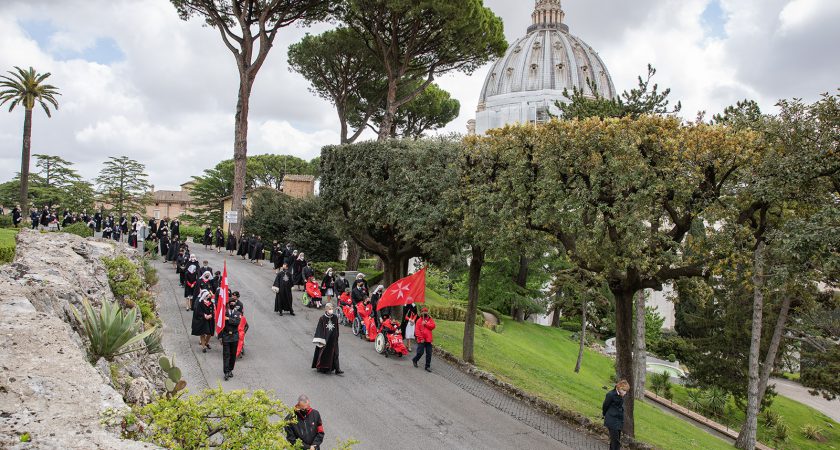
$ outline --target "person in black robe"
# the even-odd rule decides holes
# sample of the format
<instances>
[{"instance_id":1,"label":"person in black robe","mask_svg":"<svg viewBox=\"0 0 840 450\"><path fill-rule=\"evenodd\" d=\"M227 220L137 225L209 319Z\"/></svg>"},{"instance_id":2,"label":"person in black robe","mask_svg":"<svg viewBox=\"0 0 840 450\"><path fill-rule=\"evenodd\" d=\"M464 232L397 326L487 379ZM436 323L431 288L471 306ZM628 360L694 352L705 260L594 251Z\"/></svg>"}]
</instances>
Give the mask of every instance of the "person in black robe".
<instances>
[{"instance_id":1,"label":"person in black robe","mask_svg":"<svg viewBox=\"0 0 840 450\"><path fill-rule=\"evenodd\" d=\"M288 267L284 264L276 276L272 289L275 293L275 300L274 311L278 313L281 317L284 311L289 311L290 315L294 316L293 305L292 287L293 285L291 275L288 270Z\"/></svg>"},{"instance_id":2,"label":"person in black robe","mask_svg":"<svg viewBox=\"0 0 840 450\"><path fill-rule=\"evenodd\" d=\"M189 261L184 270L184 285L185 291L184 295L188 311L192 309L192 305L195 297L198 292L198 283L200 275L198 274L199 265L196 259L195 255L191 255Z\"/></svg>"},{"instance_id":3,"label":"person in black robe","mask_svg":"<svg viewBox=\"0 0 840 450\"><path fill-rule=\"evenodd\" d=\"M97 232L101 231L102 227L102 215L98 210L94 215L94 219L96 226L95 231Z\"/></svg>"},{"instance_id":4,"label":"person in black robe","mask_svg":"<svg viewBox=\"0 0 840 450\"><path fill-rule=\"evenodd\" d=\"M277 254L279 249L278 243L275 239L271 244L269 260L272 265L274 266L275 270L279 267L276 263Z\"/></svg>"},{"instance_id":5,"label":"person in black robe","mask_svg":"<svg viewBox=\"0 0 840 450\"><path fill-rule=\"evenodd\" d=\"M169 261L176 262L177 268L177 258L180 251L180 245L179 236L173 234L171 237L168 256L167 259Z\"/></svg>"},{"instance_id":6,"label":"person in black robe","mask_svg":"<svg viewBox=\"0 0 840 450\"><path fill-rule=\"evenodd\" d=\"M214 280L213 273L209 271L203 271L199 270L200 273L203 273L199 279L198 286L199 292L202 290L206 290L212 293L215 293Z\"/></svg>"},{"instance_id":7,"label":"person in black robe","mask_svg":"<svg viewBox=\"0 0 840 450\"><path fill-rule=\"evenodd\" d=\"M127 237L129 230L129 225L128 220L125 215L122 215L120 219L119 226L119 228L121 235L126 235Z\"/></svg>"},{"instance_id":8,"label":"person in black robe","mask_svg":"<svg viewBox=\"0 0 840 450\"><path fill-rule=\"evenodd\" d=\"M22 221L22 215L21 210L19 206L15 206L12 211L13 225L17 229Z\"/></svg>"},{"instance_id":9,"label":"person in black robe","mask_svg":"<svg viewBox=\"0 0 840 450\"><path fill-rule=\"evenodd\" d=\"M375 288L373 293L371 296L371 303L373 306L373 310L374 320L377 327L381 326L380 325L381 319L380 320L381 315L378 310L378 303L382 296L384 291L384 285L380 285ZM390 312L390 308L383 308L383 313ZM387 309L388 311L384 311Z\"/></svg>"},{"instance_id":10,"label":"person in black robe","mask_svg":"<svg viewBox=\"0 0 840 450\"><path fill-rule=\"evenodd\" d=\"M212 230L210 226L206 226L203 237L202 242L205 247L205 250L209 250L209 249L212 244Z\"/></svg>"},{"instance_id":11,"label":"person in black robe","mask_svg":"<svg viewBox=\"0 0 840 450\"><path fill-rule=\"evenodd\" d=\"M225 315L225 325L221 332L221 337L223 349L223 363L224 379L227 380L233 377L233 372L236 360L239 341L239 325L243 314L236 308L236 302L229 302L226 306L224 313Z\"/></svg>"},{"instance_id":12,"label":"person in black robe","mask_svg":"<svg viewBox=\"0 0 840 450\"><path fill-rule=\"evenodd\" d=\"M222 248L226 245L225 244L224 234L221 228L218 225L215 231L215 246L217 250L217 253L220 253Z\"/></svg>"},{"instance_id":13,"label":"person in black robe","mask_svg":"<svg viewBox=\"0 0 840 450\"><path fill-rule=\"evenodd\" d=\"M292 266L293 282L294 285L300 288L297 290L302 290L305 285L306 278L304 276L304 269L307 265L307 262L305 258L305 254L301 252L297 256Z\"/></svg>"},{"instance_id":14,"label":"person in black robe","mask_svg":"<svg viewBox=\"0 0 840 450\"><path fill-rule=\"evenodd\" d=\"M164 231L159 239L159 250L160 254L164 257L164 262L167 262L168 253L170 244L168 234Z\"/></svg>"},{"instance_id":15,"label":"person in black robe","mask_svg":"<svg viewBox=\"0 0 840 450\"><path fill-rule=\"evenodd\" d=\"M237 241L235 236L229 231L228 233L226 249L228 251L229 255L229 256L233 256L234 253L237 249Z\"/></svg>"},{"instance_id":16,"label":"person in black robe","mask_svg":"<svg viewBox=\"0 0 840 450\"><path fill-rule=\"evenodd\" d=\"M157 226L159 235L165 231L171 236L171 231L168 225L168 221L165 217L165 219L161 220Z\"/></svg>"},{"instance_id":17,"label":"person in black robe","mask_svg":"<svg viewBox=\"0 0 840 450\"><path fill-rule=\"evenodd\" d=\"M171 221L170 226L170 230L171 234L180 236L180 221L176 218Z\"/></svg>"},{"instance_id":18,"label":"person in black robe","mask_svg":"<svg viewBox=\"0 0 840 450\"><path fill-rule=\"evenodd\" d=\"M326 302L331 302L333 296L337 297L336 291L335 280L334 272L332 268L328 268L325 274L320 287L322 292L322 296L326 299Z\"/></svg>"},{"instance_id":19,"label":"person in black robe","mask_svg":"<svg viewBox=\"0 0 840 450\"><path fill-rule=\"evenodd\" d=\"M252 251L249 256L252 263L260 264L258 265L263 266L264 254L264 244L260 236L257 236L255 242L254 242Z\"/></svg>"},{"instance_id":20,"label":"person in black robe","mask_svg":"<svg viewBox=\"0 0 840 450\"><path fill-rule=\"evenodd\" d=\"M103 229L102 234L102 238L105 239L111 239L112 233L113 231L111 227L106 224L106 225Z\"/></svg>"},{"instance_id":21,"label":"person in black robe","mask_svg":"<svg viewBox=\"0 0 840 450\"><path fill-rule=\"evenodd\" d=\"M153 218L150 218L148 222L148 226L150 234L153 234L158 235L158 229L157 220Z\"/></svg>"},{"instance_id":22,"label":"person in black robe","mask_svg":"<svg viewBox=\"0 0 840 450\"><path fill-rule=\"evenodd\" d=\"M333 312L333 305L329 303L325 307L325 314L320 318L316 327L313 342L316 346L313 358L312 367L322 373L329 373L333 371L338 375L344 372L340 370L339 361L339 329L337 316Z\"/></svg>"},{"instance_id":23,"label":"person in black robe","mask_svg":"<svg viewBox=\"0 0 840 450\"><path fill-rule=\"evenodd\" d=\"M237 255L242 257L243 260L247 258L250 244L250 240L248 236L243 235L240 239Z\"/></svg>"},{"instance_id":24,"label":"person in black robe","mask_svg":"<svg viewBox=\"0 0 840 450\"><path fill-rule=\"evenodd\" d=\"M287 264L290 268L293 263L297 255L297 251L293 249L291 243L287 243L283 252L283 263Z\"/></svg>"},{"instance_id":25,"label":"person in black robe","mask_svg":"<svg viewBox=\"0 0 840 450\"><path fill-rule=\"evenodd\" d=\"M202 291L196 301L193 310L193 314L191 330L191 334L195 336L200 336L200 345L204 354L210 348L209 343L210 339L214 333L214 316L215 310L213 302L213 294L207 291Z\"/></svg>"},{"instance_id":26,"label":"person in black robe","mask_svg":"<svg viewBox=\"0 0 840 450\"><path fill-rule=\"evenodd\" d=\"M214 271L213 270L209 264L209 261L205 260L201 262L203 263L199 269L199 273L201 277L206 272L210 272L211 276L212 275Z\"/></svg>"}]
</instances>

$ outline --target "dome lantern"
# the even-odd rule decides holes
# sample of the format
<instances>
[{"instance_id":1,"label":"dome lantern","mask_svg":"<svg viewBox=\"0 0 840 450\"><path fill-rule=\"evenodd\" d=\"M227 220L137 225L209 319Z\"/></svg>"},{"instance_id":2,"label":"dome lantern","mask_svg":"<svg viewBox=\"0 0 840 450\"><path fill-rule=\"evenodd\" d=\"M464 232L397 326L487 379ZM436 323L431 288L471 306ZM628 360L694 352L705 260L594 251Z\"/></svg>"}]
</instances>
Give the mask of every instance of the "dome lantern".
<instances>
[{"instance_id":1,"label":"dome lantern","mask_svg":"<svg viewBox=\"0 0 840 450\"><path fill-rule=\"evenodd\" d=\"M568 26L562 23L566 14L562 9L561 0L537 0L535 8L532 14L532 24L528 29L529 33L535 30L551 28L560 29L568 32Z\"/></svg>"}]
</instances>

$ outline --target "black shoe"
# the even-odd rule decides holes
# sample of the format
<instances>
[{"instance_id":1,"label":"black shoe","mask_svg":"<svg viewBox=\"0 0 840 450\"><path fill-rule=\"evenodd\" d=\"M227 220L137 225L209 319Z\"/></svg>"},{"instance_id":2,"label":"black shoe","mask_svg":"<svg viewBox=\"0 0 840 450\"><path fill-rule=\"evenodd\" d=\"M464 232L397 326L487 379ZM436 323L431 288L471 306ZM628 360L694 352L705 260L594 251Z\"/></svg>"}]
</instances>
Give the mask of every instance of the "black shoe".
<instances>
[{"instance_id":1,"label":"black shoe","mask_svg":"<svg viewBox=\"0 0 840 450\"><path fill-rule=\"evenodd\" d=\"M229 380L230 377L228 373L225 373L224 378L225 381Z\"/></svg>"},{"instance_id":2,"label":"black shoe","mask_svg":"<svg viewBox=\"0 0 840 450\"><path fill-rule=\"evenodd\" d=\"M207 352L207 348L205 346L202 350L203 353L206 353Z\"/></svg>"},{"instance_id":3,"label":"black shoe","mask_svg":"<svg viewBox=\"0 0 840 450\"><path fill-rule=\"evenodd\" d=\"M336 375L342 375L344 372L345 371L337 370L335 372Z\"/></svg>"},{"instance_id":4,"label":"black shoe","mask_svg":"<svg viewBox=\"0 0 840 450\"><path fill-rule=\"evenodd\" d=\"M279 316L283 316L284 315L283 312L279 312Z\"/></svg>"},{"instance_id":5,"label":"black shoe","mask_svg":"<svg viewBox=\"0 0 840 450\"><path fill-rule=\"evenodd\" d=\"M412 360L413 365L415 368L419 367L418 364L418 362L414 360Z\"/></svg>"},{"instance_id":6,"label":"black shoe","mask_svg":"<svg viewBox=\"0 0 840 450\"><path fill-rule=\"evenodd\" d=\"M233 372L232 371L228 373L228 377L231 378L235 377L234 376Z\"/></svg>"},{"instance_id":7,"label":"black shoe","mask_svg":"<svg viewBox=\"0 0 840 450\"><path fill-rule=\"evenodd\" d=\"M425 367L424 370L431 373L433 371L429 368L431 367Z\"/></svg>"},{"instance_id":8,"label":"black shoe","mask_svg":"<svg viewBox=\"0 0 840 450\"><path fill-rule=\"evenodd\" d=\"M295 316L295 313L294 312L290 312L289 315L291 316Z\"/></svg>"},{"instance_id":9,"label":"black shoe","mask_svg":"<svg viewBox=\"0 0 840 450\"><path fill-rule=\"evenodd\" d=\"M208 344L206 347L207 350L211 350L211 346Z\"/></svg>"}]
</instances>

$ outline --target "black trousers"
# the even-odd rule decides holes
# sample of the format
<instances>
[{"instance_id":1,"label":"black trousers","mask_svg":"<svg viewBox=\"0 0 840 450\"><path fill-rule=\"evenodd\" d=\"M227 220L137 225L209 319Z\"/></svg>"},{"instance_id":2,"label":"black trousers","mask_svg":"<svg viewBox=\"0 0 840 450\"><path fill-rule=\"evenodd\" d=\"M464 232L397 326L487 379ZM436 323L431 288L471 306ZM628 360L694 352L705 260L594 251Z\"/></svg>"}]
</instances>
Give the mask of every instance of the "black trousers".
<instances>
[{"instance_id":1,"label":"black trousers","mask_svg":"<svg viewBox=\"0 0 840 450\"><path fill-rule=\"evenodd\" d=\"M610 445L609 450L621 450L621 441L620 443L621 435L621 430L617 430L609 429L610 441Z\"/></svg>"},{"instance_id":2,"label":"black trousers","mask_svg":"<svg viewBox=\"0 0 840 450\"><path fill-rule=\"evenodd\" d=\"M431 361L432 355L432 344L428 342L417 343L417 348L416 355L413 359L414 362L418 362L425 352L425 368L430 368Z\"/></svg>"},{"instance_id":3,"label":"black trousers","mask_svg":"<svg viewBox=\"0 0 840 450\"><path fill-rule=\"evenodd\" d=\"M223 342L223 363L224 373L226 374L233 371L235 366L237 349L238 349L238 340L231 342Z\"/></svg>"}]
</instances>

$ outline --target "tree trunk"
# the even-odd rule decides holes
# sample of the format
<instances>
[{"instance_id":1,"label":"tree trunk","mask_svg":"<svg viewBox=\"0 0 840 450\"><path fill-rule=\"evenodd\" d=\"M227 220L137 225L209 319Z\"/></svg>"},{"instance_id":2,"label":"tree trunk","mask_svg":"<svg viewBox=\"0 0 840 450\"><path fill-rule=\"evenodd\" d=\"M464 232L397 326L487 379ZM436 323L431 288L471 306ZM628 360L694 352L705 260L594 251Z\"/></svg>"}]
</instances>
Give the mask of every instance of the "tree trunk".
<instances>
[{"instance_id":1,"label":"tree trunk","mask_svg":"<svg viewBox=\"0 0 840 450\"><path fill-rule=\"evenodd\" d=\"M646 296L644 290L640 290L636 295L635 308L636 317L635 320L635 336L633 348L634 383L632 391L634 398L644 400L644 392L646 376L646 349L645 330L646 326L645 321L645 304Z\"/></svg>"},{"instance_id":2,"label":"tree trunk","mask_svg":"<svg viewBox=\"0 0 840 450\"><path fill-rule=\"evenodd\" d=\"M579 373L581 366L584 349L585 345L585 341L587 317L587 303L586 299L582 299L581 306L581 323L582 321L580 336L579 349L575 369L574 368L575 373ZM556 308L554 313L557 314Z\"/></svg>"},{"instance_id":3,"label":"tree trunk","mask_svg":"<svg viewBox=\"0 0 840 450\"><path fill-rule=\"evenodd\" d=\"M247 153L248 120L249 110L249 105L252 81L244 78L241 74L235 121L234 162L234 183L232 195L232 211L239 211L239 216L236 224L231 224L232 232L241 236L244 229L243 225L245 213L241 199L245 192Z\"/></svg>"},{"instance_id":4,"label":"tree trunk","mask_svg":"<svg viewBox=\"0 0 840 450\"><path fill-rule=\"evenodd\" d=\"M523 253L519 257L519 266L517 274L514 280L515 284L521 288L526 288L527 284L529 264L529 260ZM511 314L513 319L518 322L523 322L525 318L524 310L514 305L512 307Z\"/></svg>"},{"instance_id":5,"label":"tree trunk","mask_svg":"<svg viewBox=\"0 0 840 450\"><path fill-rule=\"evenodd\" d=\"M759 401L763 400L765 395L770 375L773 370L785 327L787 322L790 308L792 300L792 296L785 296L783 300L777 320L765 358L761 373L759 385Z\"/></svg>"},{"instance_id":6,"label":"tree trunk","mask_svg":"<svg viewBox=\"0 0 840 450\"><path fill-rule=\"evenodd\" d=\"M753 450L756 444L757 424L757 419L760 402L759 393L759 363L763 316L763 309L764 299L763 294L764 280L764 257L765 243L761 240L754 251L754 273L752 279L754 292L753 299L753 311L748 375L749 379L746 418L735 443L736 447L743 450Z\"/></svg>"},{"instance_id":7,"label":"tree trunk","mask_svg":"<svg viewBox=\"0 0 840 450\"><path fill-rule=\"evenodd\" d=\"M632 356L633 344L633 299L635 294L634 290L613 291L616 303L616 360L617 378L628 382L630 386L634 386L633 379L633 360ZM634 394L624 396L625 419L623 432L629 436L634 438Z\"/></svg>"},{"instance_id":8,"label":"tree trunk","mask_svg":"<svg viewBox=\"0 0 840 450\"><path fill-rule=\"evenodd\" d=\"M354 240L350 239L347 241L348 249L346 265L346 269L352 271L357 271L361 257L361 248Z\"/></svg>"},{"instance_id":9,"label":"tree trunk","mask_svg":"<svg viewBox=\"0 0 840 450\"><path fill-rule=\"evenodd\" d=\"M559 328L560 326L560 318L561 312L559 306L559 299L557 299L555 304L553 308L553 312L551 324L552 327ZM555 297L559 297L559 293L555 295L557 296Z\"/></svg>"},{"instance_id":10,"label":"tree trunk","mask_svg":"<svg viewBox=\"0 0 840 450\"><path fill-rule=\"evenodd\" d=\"M32 109L26 109L25 114L23 132L22 150L19 199L22 211L28 211L29 207L28 194L29 171L31 152L31 139L32 117Z\"/></svg>"},{"instance_id":11,"label":"tree trunk","mask_svg":"<svg viewBox=\"0 0 840 450\"><path fill-rule=\"evenodd\" d=\"M462 354L464 361L474 364L474 346L475 324L479 294L479 285L485 254L484 250L478 246L473 246L472 248L468 282L468 297L464 330Z\"/></svg>"},{"instance_id":12,"label":"tree trunk","mask_svg":"<svg viewBox=\"0 0 840 450\"><path fill-rule=\"evenodd\" d=\"M378 138L379 141L383 141L389 139L396 112L397 90L397 83L395 79L390 79L388 85L388 91L386 99L386 106L382 121L379 131Z\"/></svg>"}]
</instances>

